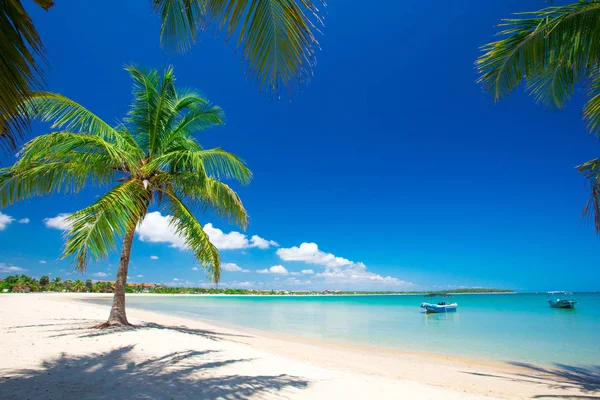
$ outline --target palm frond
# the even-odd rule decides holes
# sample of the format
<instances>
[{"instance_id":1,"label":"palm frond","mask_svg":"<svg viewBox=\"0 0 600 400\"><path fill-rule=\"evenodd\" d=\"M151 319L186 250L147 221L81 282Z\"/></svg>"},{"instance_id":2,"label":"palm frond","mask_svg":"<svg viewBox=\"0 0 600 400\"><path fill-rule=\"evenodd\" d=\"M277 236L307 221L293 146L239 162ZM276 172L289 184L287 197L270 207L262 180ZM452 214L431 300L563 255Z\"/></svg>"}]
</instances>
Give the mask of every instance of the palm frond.
<instances>
[{"instance_id":1,"label":"palm frond","mask_svg":"<svg viewBox=\"0 0 600 400\"><path fill-rule=\"evenodd\" d=\"M72 257L77 269L85 270L90 259L98 260L107 256L110 251L116 247L116 240L138 224L146 213L149 201L149 194L140 180L131 180L117 186L91 205L70 215L68 220L72 227L66 235L66 241L62 258Z\"/></svg>"},{"instance_id":2,"label":"palm frond","mask_svg":"<svg viewBox=\"0 0 600 400\"><path fill-rule=\"evenodd\" d=\"M583 109L584 118L588 121L588 129L592 132L600 132L600 67L596 64L590 71L589 79L591 84L588 93L590 97Z\"/></svg>"},{"instance_id":3,"label":"palm frond","mask_svg":"<svg viewBox=\"0 0 600 400\"><path fill-rule=\"evenodd\" d=\"M186 201L197 205L200 212L213 211L221 219L226 220L239 226L243 229L247 228L249 220L248 215L238 194L226 184L217 180L208 177L201 179L197 174L187 173L175 173L165 175L165 181L171 182L174 190L180 198Z\"/></svg>"},{"instance_id":4,"label":"palm frond","mask_svg":"<svg viewBox=\"0 0 600 400\"><path fill-rule=\"evenodd\" d=\"M241 49L243 58L247 63L250 75L254 77L261 89L278 92L283 88L290 88L309 81L316 63L315 50L320 46L314 34L322 24L319 10L311 0L154 0L154 9L162 18L161 42L168 47L173 47L180 51L186 51L196 40L197 30L214 27L219 31L225 32L227 39L237 37L237 48Z\"/></svg>"},{"instance_id":5,"label":"palm frond","mask_svg":"<svg viewBox=\"0 0 600 400\"><path fill-rule=\"evenodd\" d=\"M157 153L161 154L183 148L191 150L194 149L200 150L202 148L198 144L194 145L193 135L199 132L224 124L224 115L223 110L219 107L208 104L203 107L190 109L187 113L174 124L165 136L161 138L160 146Z\"/></svg>"},{"instance_id":6,"label":"palm frond","mask_svg":"<svg viewBox=\"0 0 600 400\"><path fill-rule=\"evenodd\" d=\"M63 157L68 157L75 152L80 153L100 154L106 156L105 162L113 168L128 171L134 168L140 159L138 154L133 153L122 148L118 145L105 140L101 137L67 132L56 132L54 133L38 136L27 143L19 154L20 158L15 165L20 166L26 165L32 161L49 160L54 161L63 159Z\"/></svg>"},{"instance_id":7,"label":"palm frond","mask_svg":"<svg viewBox=\"0 0 600 400\"><path fill-rule=\"evenodd\" d=\"M59 94L47 92L39 91L33 93L23 101L22 108L27 114L40 119L41 121L51 123L51 128L97 136L107 139L114 139L119 136L117 131L111 126L83 106L68 98Z\"/></svg>"},{"instance_id":8,"label":"palm frond","mask_svg":"<svg viewBox=\"0 0 600 400\"><path fill-rule=\"evenodd\" d=\"M17 168L13 167L0 169L0 205L4 207L32 197L63 193L78 193L87 184L105 185L113 181L115 177L115 170L106 163L105 156L79 153L70 160L64 160L49 162L30 162Z\"/></svg>"},{"instance_id":9,"label":"palm frond","mask_svg":"<svg viewBox=\"0 0 600 400\"><path fill-rule=\"evenodd\" d=\"M533 72L527 83L527 89L537 102L551 107L562 108L569 99L574 91L575 84L580 80L579 72L571 68L566 61L556 60L552 64L548 66L543 70Z\"/></svg>"},{"instance_id":10,"label":"palm frond","mask_svg":"<svg viewBox=\"0 0 600 400\"><path fill-rule=\"evenodd\" d=\"M197 219L190 210L186 207L172 190L165 189L161 191L167 198L167 212L173 216L170 220L172 226L178 235L184 238L185 243L194 254L195 258L199 261L205 270L208 278L213 282L218 283L220 278L220 255L218 250L210 241L208 236Z\"/></svg>"},{"instance_id":11,"label":"palm frond","mask_svg":"<svg viewBox=\"0 0 600 400\"><path fill-rule=\"evenodd\" d=\"M29 116L21 110L20 104L32 91L41 86L44 82L41 68L38 64L38 60L44 62L44 47L32 20L23 7L20 0L2 1L0 9L0 135L3 143L11 147L15 146L17 138L22 136L29 128ZM52 0L34 0L38 5L47 10L54 4Z\"/></svg>"},{"instance_id":12,"label":"palm frond","mask_svg":"<svg viewBox=\"0 0 600 400\"><path fill-rule=\"evenodd\" d=\"M484 54L479 57L476 64L480 76L479 81L491 94L495 100L499 100L520 84L523 79L527 80L530 88L538 100L560 106L568 99L572 92L573 86L581 79L587 77L587 72L600 58L600 0L583 0L574 4L549 7L536 12L521 13L522 18L506 19L499 25L505 29L498 34L506 38L485 45L482 49Z\"/></svg>"},{"instance_id":13,"label":"palm frond","mask_svg":"<svg viewBox=\"0 0 600 400\"><path fill-rule=\"evenodd\" d=\"M158 156L148 162L147 167L150 170L167 170L177 172L193 172L202 175L207 175L219 179L234 179L246 185L252 178L252 173L240 158L219 148L214 149L196 151L182 150L178 150Z\"/></svg>"},{"instance_id":14,"label":"palm frond","mask_svg":"<svg viewBox=\"0 0 600 400\"><path fill-rule=\"evenodd\" d=\"M177 97L174 85L175 78L172 67L167 68L161 77L156 71L145 71L133 66L127 66L126 69L134 79L134 96L135 100L128 114L128 122L135 127L135 134L137 141L150 155L156 153L160 140L169 130L170 121L176 116L177 112L175 108Z\"/></svg>"},{"instance_id":15,"label":"palm frond","mask_svg":"<svg viewBox=\"0 0 600 400\"><path fill-rule=\"evenodd\" d=\"M584 208L582 215L583 218L593 219L597 235L600 234L600 159L593 159L577 167L578 171L583 174L590 186L590 196Z\"/></svg>"}]
</instances>

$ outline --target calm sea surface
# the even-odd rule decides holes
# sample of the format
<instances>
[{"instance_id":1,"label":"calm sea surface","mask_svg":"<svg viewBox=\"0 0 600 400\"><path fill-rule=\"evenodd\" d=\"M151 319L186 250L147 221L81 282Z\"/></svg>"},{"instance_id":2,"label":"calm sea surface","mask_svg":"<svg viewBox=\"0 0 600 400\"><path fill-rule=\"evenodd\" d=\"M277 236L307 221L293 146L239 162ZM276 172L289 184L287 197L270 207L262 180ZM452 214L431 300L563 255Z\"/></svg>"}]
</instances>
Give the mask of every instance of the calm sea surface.
<instances>
[{"instance_id":1,"label":"calm sea surface","mask_svg":"<svg viewBox=\"0 0 600 400\"><path fill-rule=\"evenodd\" d=\"M226 297L168 296L127 297L127 306L194 317L232 326L248 327L271 332L324 340L399 349L451 354L507 361L588 365L600 365L600 293L574 295L579 302L575 310L551 309L546 302L547 296L540 294L492 295L455 295L450 301L458 303L458 313L425 315L418 305L426 299L421 296L327 296L306 297L230 296ZM439 297L429 301L439 301Z\"/></svg>"}]
</instances>

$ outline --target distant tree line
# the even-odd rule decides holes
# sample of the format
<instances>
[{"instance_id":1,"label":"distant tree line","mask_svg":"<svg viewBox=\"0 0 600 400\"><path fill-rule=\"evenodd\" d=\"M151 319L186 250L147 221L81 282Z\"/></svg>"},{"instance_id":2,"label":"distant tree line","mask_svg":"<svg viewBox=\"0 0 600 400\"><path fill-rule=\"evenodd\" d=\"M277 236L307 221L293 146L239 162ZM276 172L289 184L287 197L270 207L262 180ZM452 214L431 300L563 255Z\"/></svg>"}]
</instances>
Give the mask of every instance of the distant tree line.
<instances>
[{"instance_id":1,"label":"distant tree line","mask_svg":"<svg viewBox=\"0 0 600 400\"><path fill-rule=\"evenodd\" d=\"M11 292L15 293L32 292L79 292L108 293L112 292L113 284L110 282L102 282L104 281L93 282L90 278L84 281L80 279L72 280L71 279L63 280L60 276L51 280L49 276L45 275L37 279L33 277L22 274L18 275L9 276L0 281L0 292Z\"/></svg>"},{"instance_id":2,"label":"distant tree line","mask_svg":"<svg viewBox=\"0 0 600 400\"><path fill-rule=\"evenodd\" d=\"M424 292L414 291L410 292L388 291L314 291L263 290L249 289L185 287L164 286L143 284L127 284L126 293L186 294L214 294L237 295L320 295L324 294L333 295L406 294L434 294L438 295L445 294L468 293L514 293L508 289L470 288L456 289L433 292ZM65 292L112 293L114 289L114 282L104 281L93 282L90 278L84 281L80 279L74 280L68 279L63 281L61 277L51 279L46 274L38 279L22 274L7 277L0 281L0 292L11 292L15 293L32 292Z\"/></svg>"}]
</instances>

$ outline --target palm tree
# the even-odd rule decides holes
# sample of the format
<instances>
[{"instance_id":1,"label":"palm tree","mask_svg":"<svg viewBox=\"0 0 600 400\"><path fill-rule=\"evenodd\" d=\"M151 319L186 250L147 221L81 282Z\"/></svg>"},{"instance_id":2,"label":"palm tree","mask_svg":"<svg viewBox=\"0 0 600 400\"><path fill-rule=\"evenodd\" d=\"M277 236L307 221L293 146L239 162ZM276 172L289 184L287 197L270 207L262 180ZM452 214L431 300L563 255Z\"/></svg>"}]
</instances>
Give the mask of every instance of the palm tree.
<instances>
[{"instance_id":1,"label":"palm tree","mask_svg":"<svg viewBox=\"0 0 600 400\"><path fill-rule=\"evenodd\" d=\"M521 13L519 18L504 19L500 25L504 29L498 34L504 37L482 47L482 55L475 61L480 76L479 81L496 102L500 100L524 81L528 92L539 102L547 106L561 108L572 95L577 84L584 83L589 86L587 93L589 98L583 109L583 116L588 122L588 130L595 135L600 135L600 39L600 0L582 0L574 4L548 7L536 12ZM579 171L583 173L591 187L591 195L583 213L592 215L595 223L596 232L600 234L600 159L595 159L578 166Z\"/></svg>"},{"instance_id":2,"label":"palm tree","mask_svg":"<svg viewBox=\"0 0 600 400\"><path fill-rule=\"evenodd\" d=\"M85 289L85 285L84 282L80 279L78 279L73 283L72 288L75 292L80 292L84 290Z\"/></svg>"},{"instance_id":3,"label":"palm tree","mask_svg":"<svg viewBox=\"0 0 600 400\"><path fill-rule=\"evenodd\" d=\"M64 281L63 286L66 291L70 291L72 290L73 282L71 279L68 279Z\"/></svg>"},{"instance_id":4,"label":"palm tree","mask_svg":"<svg viewBox=\"0 0 600 400\"><path fill-rule=\"evenodd\" d=\"M45 275L40 278L39 282L42 289L43 290L45 290L48 285L49 285L50 281L49 276Z\"/></svg>"},{"instance_id":5,"label":"palm tree","mask_svg":"<svg viewBox=\"0 0 600 400\"><path fill-rule=\"evenodd\" d=\"M251 172L239 158L219 148L204 150L194 138L193 133L223 124L223 111L192 90L175 90L173 70L169 67L161 77L156 71L142 71L134 67L126 67L134 81L134 100L126 119L113 127L80 105L58 94L38 93L27 100L27 107L44 121L51 121L58 132L39 136L26 144L14 166L0 169L0 203L4 206L37 195L66 192L77 193L89 182L104 186L113 184L106 194L89 206L70 215L68 221L72 226L67 233L63 257L71 257L79 270L85 270L90 259L98 260L108 255L119 239L123 238L120 262L116 280L113 304L107 325L128 324L125 309L125 291L130 254L136 227L142 222L150 207L155 206L169 214L170 224L205 269L210 279L217 282L220 276L220 255L192 211L209 210L245 228L248 221L247 214L237 194L219 179L232 178L244 184L250 181Z\"/></svg>"},{"instance_id":6,"label":"palm tree","mask_svg":"<svg viewBox=\"0 0 600 400\"><path fill-rule=\"evenodd\" d=\"M315 33L322 24L318 9L311 0L257 0L251 2L247 0L151 0L152 9L161 19L160 41L163 47L183 53L196 42L198 31L223 32L228 40L233 38L250 73L261 89L277 92L283 87L292 88L309 80L315 65L315 49L319 46ZM36 62L36 58L45 55L42 42L31 19L23 7L21 0L0 0L0 55L0 133L13 145L16 137L24 133L28 126L28 115L25 111L17 112L16 106L42 83L41 68ZM32 0L47 11L53 4L53 0Z\"/></svg>"},{"instance_id":7,"label":"palm tree","mask_svg":"<svg viewBox=\"0 0 600 400\"><path fill-rule=\"evenodd\" d=\"M56 291L60 291L62 287L62 279L61 277L57 277L53 279L50 286L51 290Z\"/></svg>"},{"instance_id":8,"label":"palm tree","mask_svg":"<svg viewBox=\"0 0 600 400\"><path fill-rule=\"evenodd\" d=\"M93 283L91 279L87 279L85 282L85 286L86 292L92 292Z\"/></svg>"}]
</instances>

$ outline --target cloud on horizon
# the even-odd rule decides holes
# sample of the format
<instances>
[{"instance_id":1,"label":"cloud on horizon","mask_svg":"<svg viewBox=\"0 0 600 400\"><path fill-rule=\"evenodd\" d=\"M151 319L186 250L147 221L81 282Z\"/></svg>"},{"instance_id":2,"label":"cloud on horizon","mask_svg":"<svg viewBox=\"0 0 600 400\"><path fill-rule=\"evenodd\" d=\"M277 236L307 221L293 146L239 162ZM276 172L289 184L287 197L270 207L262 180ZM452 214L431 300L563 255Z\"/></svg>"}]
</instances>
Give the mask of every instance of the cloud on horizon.
<instances>
[{"instance_id":1,"label":"cloud on horizon","mask_svg":"<svg viewBox=\"0 0 600 400\"><path fill-rule=\"evenodd\" d=\"M287 269L281 265L277 265L271 267L267 269L260 270L256 270L257 273L264 274L273 274L286 275L289 273Z\"/></svg>"},{"instance_id":2,"label":"cloud on horizon","mask_svg":"<svg viewBox=\"0 0 600 400\"><path fill-rule=\"evenodd\" d=\"M383 276L369 271L364 263L360 262L355 262L342 257L335 256L334 254L321 251L316 243L310 243L304 242L298 246L294 246L290 248L280 248L275 252L283 261L298 261L313 265L317 265L324 266L324 271L320 273L316 273L314 277L323 278L327 283L342 284L379 284L396 287L407 286L411 286L414 284L389 276ZM313 270L302 270L302 273L307 274L315 273Z\"/></svg>"},{"instance_id":3,"label":"cloud on horizon","mask_svg":"<svg viewBox=\"0 0 600 400\"><path fill-rule=\"evenodd\" d=\"M16 266L3 263L0 263L0 273L21 273L27 271L26 269Z\"/></svg>"}]
</instances>

